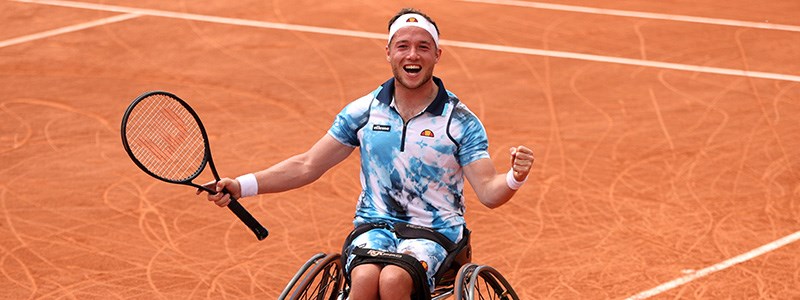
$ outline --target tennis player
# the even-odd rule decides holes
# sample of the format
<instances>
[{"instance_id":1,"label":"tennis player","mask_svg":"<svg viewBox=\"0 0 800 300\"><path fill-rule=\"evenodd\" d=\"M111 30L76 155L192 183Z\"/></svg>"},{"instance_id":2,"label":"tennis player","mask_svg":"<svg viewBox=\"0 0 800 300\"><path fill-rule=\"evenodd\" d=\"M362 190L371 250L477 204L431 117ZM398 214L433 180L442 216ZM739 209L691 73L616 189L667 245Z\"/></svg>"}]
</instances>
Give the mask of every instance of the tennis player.
<instances>
[{"instance_id":1,"label":"tennis player","mask_svg":"<svg viewBox=\"0 0 800 300\"><path fill-rule=\"evenodd\" d=\"M487 134L481 122L455 95L446 89L442 80L433 76L434 68L442 56L438 27L432 19L418 10L404 8L390 20L386 57L394 76L368 94L348 104L336 117L328 132L304 153L298 154L264 170L240 176L235 179L225 178L217 182L217 191L225 188L235 197L242 198L264 193L282 192L312 183L359 148L361 160L361 180L362 188L354 218L355 227L369 222L389 225L371 230L355 238L347 249L358 247L409 254L418 260L426 270L429 289L434 290L434 276L448 252L442 246L428 239L401 239L391 230L393 225L403 223L434 229L456 243L461 239L465 229L463 189L464 177L469 181L482 204L494 209L507 202L524 183L534 162L533 151L523 145L509 149L511 165L508 172L498 173L489 155ZM412 276L405 269L389 264L363 264L353 267L351 254L346 267L351 279L350 299L409 299L414 289ZM219 193L207 198L220 206L227 206L230 196Z\"/></svg>"}]
</instances>

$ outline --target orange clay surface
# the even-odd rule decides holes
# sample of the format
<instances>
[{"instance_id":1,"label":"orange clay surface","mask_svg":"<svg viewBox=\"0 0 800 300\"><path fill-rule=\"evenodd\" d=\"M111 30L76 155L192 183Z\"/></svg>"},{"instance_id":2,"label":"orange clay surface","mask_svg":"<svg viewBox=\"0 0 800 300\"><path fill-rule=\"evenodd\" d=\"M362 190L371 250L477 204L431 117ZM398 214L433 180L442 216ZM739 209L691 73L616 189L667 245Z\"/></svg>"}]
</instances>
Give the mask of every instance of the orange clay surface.
<instances>
[{"instance_id":1,"label":"orange clay surface","mask_svg":"<svg viewBox=\"0 0 800 300\"><path fill-rule=\"evenodd\" d=\"M536 163L528 182L507 205L491 210L480 205L469 186L467 219L473 232L474 261L495 267L512 282L522 299L622 299L711 266L800 231L800 69L800 31L744 27L459 1L151 1L95 0L88 3L340 29L383 34L389 17L404 6L418 7L435 18L445 40L769 73L787 77L770 79L611 62L476 49L448 44L434 73L480 117L489 132L491 154L499 173L508 170L508 147L523 144L535 149ZM129 102L144 91L160 89L178 94L198 110L209 132L215 160L221 175L233 177L261 169L308 148L327 131L335 115L350 101L371 91L391 75L384 53L385 40L228 24L144 14L116 22L0 46L0 296L10 299L275 299L300 265L317 252L337 252L350 228L359 188L357 152L313 184L293 191L244 199L243 203L272 233L261 243L226 209L218 208L187 187L167 184L145 175L132 163L122 148L119 132L121 117ZM654 299L800 299L800 243L794 242L656 294ZM798 1L604 1L566 0L553 3L611 9L800 26ZM126 13L122 11L58 6L2 0L0 6L0 42Z\"/></svg>"}]
</instances>

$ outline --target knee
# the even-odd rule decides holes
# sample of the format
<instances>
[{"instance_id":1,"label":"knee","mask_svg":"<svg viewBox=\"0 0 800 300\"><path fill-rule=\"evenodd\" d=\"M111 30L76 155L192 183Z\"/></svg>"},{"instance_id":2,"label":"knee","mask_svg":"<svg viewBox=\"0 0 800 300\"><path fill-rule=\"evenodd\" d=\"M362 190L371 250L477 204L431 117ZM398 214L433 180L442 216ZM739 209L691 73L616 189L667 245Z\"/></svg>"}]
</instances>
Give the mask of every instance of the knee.
<instances>
[{"instance_id":1,"label":"knee","mask_svg":"<svg viewBox=\"0 0 800 300\"><path fill-rule=\"evenodd\" d=\"M372 264L365 264L354 267L350 274L352 281L363 282L367 282L374 281L376 284L381 270L379 266Z\"/></svg>"},{"instance_id":2,"label":"knee","mask_svg":"<svg viewBox=\"0 0 800 300\"><path fill-rule=\"evenodd\" d=\"M378 299L379 292L378 287L381 270L379 266L371 264L364 264L356 267L350 272L351 284L350 299Z\"/></svg>"},{"instance_id":3,"label":"knee","mask_svg":"<svg viewBox=\"0 0 800 300\"><path fill-rule=\"evenodd\" d=\"M388 265L380 272L379 285L381 288L381 293L383 297L384 292L389 292L397 296L401 295L407 299L413 291L413 280L410 274L403 268L392 265Z\"/></svg>"}]
</instances>

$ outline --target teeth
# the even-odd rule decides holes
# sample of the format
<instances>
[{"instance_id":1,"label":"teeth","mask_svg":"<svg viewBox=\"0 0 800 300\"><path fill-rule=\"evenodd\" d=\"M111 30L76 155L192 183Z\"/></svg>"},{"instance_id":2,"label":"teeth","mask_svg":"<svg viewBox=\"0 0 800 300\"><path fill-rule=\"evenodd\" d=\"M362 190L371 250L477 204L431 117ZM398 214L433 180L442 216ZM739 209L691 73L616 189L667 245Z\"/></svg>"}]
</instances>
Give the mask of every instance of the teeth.
<instances>
[{"instance_id":1,"label":"teeth","mask_svg":"<svg viewBox=\"0 0 800 300\"><path fill-rule=\"evenodd\" d=\"M417 70L421 69L421 66L415 65L411 65L409 66L405 66L405 69L410 70Z\"/></svg>"}]
</instances>

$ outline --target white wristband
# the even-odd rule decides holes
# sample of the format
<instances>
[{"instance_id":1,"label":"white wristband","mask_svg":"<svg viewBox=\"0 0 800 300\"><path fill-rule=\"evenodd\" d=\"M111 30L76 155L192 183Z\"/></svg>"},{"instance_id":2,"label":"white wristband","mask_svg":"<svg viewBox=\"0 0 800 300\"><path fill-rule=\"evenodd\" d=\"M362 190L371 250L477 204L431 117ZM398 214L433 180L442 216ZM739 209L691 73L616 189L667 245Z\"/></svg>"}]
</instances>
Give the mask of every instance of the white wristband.
<instances>
[{"instance_id":1,"label":"white wristband","mask_svg":"<svg viewBox=\"0 0 800 300\"><path fill-rule=\"evenodd\" d=\"M514 172L511 168L507 174L506 179L508 187L513 190L517 190L527 181L527 177L522 181L517 181L514 177Z\"/></svg>"},{"instance_id":2,"label":"white wristband","mask_svg":"<svg viewBox=\"0 0 800 300\"><path fill-rule=\"evenodd\" d=\"M236 178L240 185L240 197L242 198L247 197L254 196L258 194L258 184L256 176L252 173L240 176Z\"/></svg>"}]
</instances>

